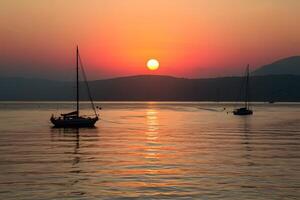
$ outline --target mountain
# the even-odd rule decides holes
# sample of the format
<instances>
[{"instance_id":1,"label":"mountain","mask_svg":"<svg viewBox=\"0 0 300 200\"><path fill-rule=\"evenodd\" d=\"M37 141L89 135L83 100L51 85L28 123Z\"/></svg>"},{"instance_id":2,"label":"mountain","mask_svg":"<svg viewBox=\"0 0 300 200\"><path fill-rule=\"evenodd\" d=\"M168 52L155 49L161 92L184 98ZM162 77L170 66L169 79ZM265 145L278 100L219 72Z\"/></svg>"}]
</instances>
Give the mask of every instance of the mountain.
<instances>
[{"instance_id":1,"label":"mountain","mask_svg":"<svg viewBox=\"0 0 300 200\"><path fill-rule=\"evenodd\" d=\"M300 56L295 56L291 57L279 60L271 64L263 66L252 73L252 75L288 75L286 74L293 75L300 75Z\"/></svg>"},{"instance_id":2,"label":"mountain","mask_svg":"<svg viewBox=\"0 0 300 200\"><path fill-rule=\"evenodd\" d=\"M241 95L240 93L244 80L242 77L230 77L203 79L192 79L178 78L167 76L156 76L146 75L144 76L134 76L103 80L90 81L89 83L92 94L95 100L106 101L213 101L217 100L224 101L235 101L240 100ZM44 101L53 100L57 101L64 100L75 100L75 84L71 82L55 81L36 79L12 78L0 78L0 100L8 101L13 100L23 101L27 100ZM250 78L251 98L254 101L267 101L271 100L280 101L296 101L300 102L300 76L292 75L272 75L268 76L255 76ZM83 89L86 85L80 84L82 89L81 92L81 99L87 100L87 96Z\"/></svg>"},{"instance_id":3,"label":"mountain","mask_svg":"<svg viewBox=\"0 0 300 200\"><path fill-rule=\"evenodd\" d=\"M41 79L33 79L14 77L12 78L0 77L0 100L61 100L72 99L72 94L68 91L73 90L71 86L76 84L69 82L64 82L56 81Z\"/></svg>"}]
</instances>

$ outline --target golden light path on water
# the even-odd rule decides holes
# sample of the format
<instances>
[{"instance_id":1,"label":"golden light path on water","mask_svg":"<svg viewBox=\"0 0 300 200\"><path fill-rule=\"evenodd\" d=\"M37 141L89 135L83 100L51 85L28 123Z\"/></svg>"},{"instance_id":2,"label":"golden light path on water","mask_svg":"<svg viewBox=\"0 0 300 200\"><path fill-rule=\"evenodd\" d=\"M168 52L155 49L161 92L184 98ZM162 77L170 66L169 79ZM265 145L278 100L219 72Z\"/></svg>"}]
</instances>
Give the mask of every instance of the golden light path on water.
<instances>
[{"instance_id":1,"label":"golden light path on water","mask_svg":"<svg viewBox=\"0 0 300 200\"><path fill-rule=\"evenodd\" d=\"M159 126L158 122L157 111L155 110L149 109L146 114L147 118L148 131L147 129L146 134L147 143L149 146L146 150L147 154L145 157L145 158L154 159L158 159L159 157L158 153L156 153L155 148L152 146L159 145L159 135L158 130L159 130L158 126Z\"/></svg>"}]
</instances>

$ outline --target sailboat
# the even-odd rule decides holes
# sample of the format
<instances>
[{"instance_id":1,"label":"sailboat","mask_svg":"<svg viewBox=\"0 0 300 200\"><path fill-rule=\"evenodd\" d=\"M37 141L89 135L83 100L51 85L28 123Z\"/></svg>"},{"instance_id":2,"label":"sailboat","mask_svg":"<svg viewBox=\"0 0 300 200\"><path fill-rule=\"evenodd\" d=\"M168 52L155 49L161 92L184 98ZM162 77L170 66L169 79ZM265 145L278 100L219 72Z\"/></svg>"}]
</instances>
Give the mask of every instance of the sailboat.
<instances>
[{"instance_id":1,"label":"sailboat","mask_svg":"<svg viewBox=\"0 0 300 200\"><path fill-rule=\"evenodd\" d=\"M246 69L246 75L245 79L246 77L245 93L245 100L244 107L239 108L233 111L233 114L236 115L252 115L253 113L253 112L250 108L250 104L249 100L250 96L249 94L250 90L249 85L249 64Z\"/></svg>"},{"instance_id":2,"label":"sailboat","mask_svg":"<svg viewBox=\"0 0 300 200\"><path fill-rule=\"evenodd\" d=\"M95 124L99 119L90 91L86 77L82 63L79 53L79 50L77 45L76 50L76 110L68 113L62 114L58 117L55 117L52 113L50 120L55 127L93 127ZM79 95L79 63L82 70L85 84L86 84L88 95L94 112L94 116L92 117L80 116L80 105L79 100L80 102Z\"/></svg>"}]
</instances>

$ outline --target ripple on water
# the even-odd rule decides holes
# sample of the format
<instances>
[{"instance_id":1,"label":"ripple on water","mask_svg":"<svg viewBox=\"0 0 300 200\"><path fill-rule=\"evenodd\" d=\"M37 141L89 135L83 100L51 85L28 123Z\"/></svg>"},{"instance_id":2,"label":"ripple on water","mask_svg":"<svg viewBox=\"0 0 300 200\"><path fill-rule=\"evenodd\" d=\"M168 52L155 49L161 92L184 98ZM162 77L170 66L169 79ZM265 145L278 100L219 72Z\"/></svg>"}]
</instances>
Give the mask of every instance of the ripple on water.
<instances>
[{"instance_id":1,"label":"ripple on water","mask_svg":"<svg viewBox=\"0 0 300 200\"><path fill-rule=\"evenodd\" d=\"M258 107L254 116L242 118L215 111L232 105L220 105L197 103L178 103L140 103L136 104L116 103L105 103L102 118L95 129L52 129L48 121L51 113L57 107L57 103L49 103L38 106L34 103L0 105L0 118L2 119L0 129L0 199L295 199L300 198L300 133L299 117L300 105L290 107L277 105L273 107L269 105ZM70 105L61 103L62 108L68 109ZM270 114L277 117L270 118Z\"/></svg>"}]
</instances>

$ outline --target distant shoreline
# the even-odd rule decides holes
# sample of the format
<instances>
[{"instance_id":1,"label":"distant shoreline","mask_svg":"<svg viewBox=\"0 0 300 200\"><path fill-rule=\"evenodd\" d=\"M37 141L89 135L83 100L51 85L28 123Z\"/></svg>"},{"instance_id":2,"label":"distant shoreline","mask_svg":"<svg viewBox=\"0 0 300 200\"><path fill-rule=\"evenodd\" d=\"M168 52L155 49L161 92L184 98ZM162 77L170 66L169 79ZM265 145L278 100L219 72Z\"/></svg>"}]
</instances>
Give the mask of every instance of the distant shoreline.
<instances>
[{"instance_id":1,"label":"distant shoreline","mask_svg":"<svg viewBox=\"0 0 300 200\"><path fill-rule=\"evenodd\" d=\"M199 102L211 101L230 102L242 101L244 95L241 91L244 81L243 77L229 77L205 79L187 79L165 76L136 76L112 79L94 81L90 81L89 84L94 101L175 101L190 102L194 101ZM0 101L70 101L75 100L75 96L74 83L70 82L51 81L40 79L8 78L0 78ZM250 100L256 102L300 102L300 76L294 75L269 75L265 76L254 76L250 78ZM80 86L80 97L83 101L88 99L84 85Z\"/></svg>"},{"instance_id":2,"label":"distant shoreline","mask_svg":"<svg viewBox=\"0 0 300 200\"><path fill-rule=\"evenodd\" d=\"M151 104L152 103L189 103L193 104L192 103L198 104L196 103L211 104L242 104L245 102L239 101L240 102L228 101L223 101L219 102L213 101L145 101L99 101L97 100L93 102L96 103L130 103L128 104L140 103L142 104L147 103ZM72 104L76 102L74 101L46 101L48 100L42 101L37 100L33 101L26 101L21 100L15 101L6 101L0 100L0 104L3 103L29 103L27 104L34 103L65 103ZM251 104L263 105L268 104L268 105L285 104L300 104L300 101L290 102L280 102L280 101L273 103L258 101L254 101L256 102L251 102ZM88 101L82 101L79 103L84 104L90 104L90 102Z\"/></svg>"}]
</instances>

